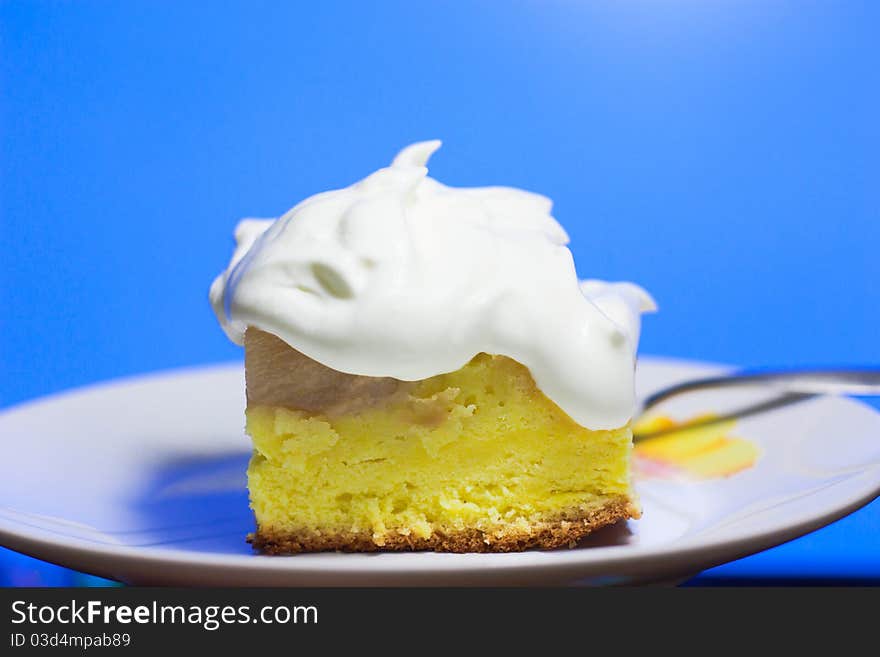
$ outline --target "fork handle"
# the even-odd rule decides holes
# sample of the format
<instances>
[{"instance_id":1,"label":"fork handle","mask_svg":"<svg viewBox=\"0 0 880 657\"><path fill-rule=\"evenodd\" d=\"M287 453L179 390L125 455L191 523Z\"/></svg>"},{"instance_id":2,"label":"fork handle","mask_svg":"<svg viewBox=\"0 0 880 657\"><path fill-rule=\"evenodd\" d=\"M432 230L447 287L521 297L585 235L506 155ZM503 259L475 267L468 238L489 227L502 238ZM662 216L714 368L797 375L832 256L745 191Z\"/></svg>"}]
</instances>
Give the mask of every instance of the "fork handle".
<instances>
[{"instance_id":1,"label":"fork handle","mask_svg":"<svg viewBox=\"0 0 880 657\"><path fill-rule=\"evenodd\" d=\"M760 384L781 392L803 393L807 395L826 394L837 394L871 396L880 394L880 368L860 368L858 369L825 369L758 371L743 371L721 376L686 381L659 391L647 397L642 403L640 413L672 397L685 393L704 389L745 387Z\"/></svg>"}]
</instances>

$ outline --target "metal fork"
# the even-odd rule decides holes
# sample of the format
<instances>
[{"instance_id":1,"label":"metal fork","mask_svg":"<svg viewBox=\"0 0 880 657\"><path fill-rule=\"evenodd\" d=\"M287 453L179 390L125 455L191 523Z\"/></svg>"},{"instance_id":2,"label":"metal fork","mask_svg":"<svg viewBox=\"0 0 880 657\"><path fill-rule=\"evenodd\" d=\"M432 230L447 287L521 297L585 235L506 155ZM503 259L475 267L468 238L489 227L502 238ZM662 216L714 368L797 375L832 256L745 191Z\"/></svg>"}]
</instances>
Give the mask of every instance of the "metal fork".
<instances>
[{"instance_id":1,"label":"metal fork","mask_svg":"<svg viewBox=\"0 0 880 657\"><path fill-rule=\"evenodd\" d=\"M659 404L675 396L700 390L720 388L741 388L759 385L779 393L775 397L734 410L725 414L679 424L673 428L647 433L633 433L635 442L667 433L705 426L749 416L797 403L822 395L858 395L867 396L880 395L880 368L858 369L814 369L749 372L745 371L728 375L691 380L676 384L655 392L642 400L634 416L637 419Z\"/></svg>"}]
</instances>

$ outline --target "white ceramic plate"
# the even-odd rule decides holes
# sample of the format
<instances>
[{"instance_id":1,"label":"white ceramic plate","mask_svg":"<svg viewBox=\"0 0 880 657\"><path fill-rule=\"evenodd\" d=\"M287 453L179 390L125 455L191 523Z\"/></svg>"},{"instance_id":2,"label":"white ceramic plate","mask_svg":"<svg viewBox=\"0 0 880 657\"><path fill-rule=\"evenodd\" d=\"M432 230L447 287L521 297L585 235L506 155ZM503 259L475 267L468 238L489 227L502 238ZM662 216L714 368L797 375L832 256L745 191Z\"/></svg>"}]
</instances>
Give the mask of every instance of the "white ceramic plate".
<instances>
[{"instance_id":1,"label":"white ceramic plate","mask_svg":"<svg viewBox=\"0 0 880 657\"><path fill-rule=\"evenodd\" d=\"M432 553L320 554L273 557L255 555L243 538L254 528L245 490L245 471L251 445L243 433L243 378L240 364L163 373L94 386L25 404L0 414L0 428L5 456L0 461L0 545L65 566L131 583L194 585L483 585L589 583L594 584L675 579L769 547L814 530L862 506L880 493L880 416L869 407L848 399L822 398L741 421L737 433L757 443L763 454L755 467L726 479L703 481L644 480L638 483L644 518L598 532L577 549L506 554L436 554ZM642 358L638 378L641 395L678 380L718 373L718 367L687 362ZM674 415L735 407L744 393L715 392L672 400L666 408Z\"/></svg>"}]
</instances>

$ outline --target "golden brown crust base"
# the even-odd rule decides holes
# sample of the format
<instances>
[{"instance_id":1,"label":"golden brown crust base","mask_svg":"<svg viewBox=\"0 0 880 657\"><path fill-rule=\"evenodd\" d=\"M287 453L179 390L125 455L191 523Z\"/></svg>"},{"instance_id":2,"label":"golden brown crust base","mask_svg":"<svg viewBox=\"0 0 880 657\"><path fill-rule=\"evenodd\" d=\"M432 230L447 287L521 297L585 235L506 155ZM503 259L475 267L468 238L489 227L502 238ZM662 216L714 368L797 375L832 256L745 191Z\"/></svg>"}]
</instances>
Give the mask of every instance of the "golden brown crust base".
<instances>
[{"instance_id":1,"label":"golden brown crust base","mask_svg":"<svg viewBox=\"0 0 880 657\"><path fill-rule=\"evenodd\" d=\"M621 520L640 517L640 510L628 499L613 500L602 507L586 513L579 510L570 512L556 519L534 523L529 530L511 526L488 532L475 529L444 531L435 530L430 537L420 538L415 536L387 535L383 546L376 544L369 532L345 532L319 533L314 531L282 533L260 530L248 536L248 541L261 553L276 555L328 551L353 552L398 551L429 551L461 553L474 552L513 552L531 549L550 549L575 546L577 542L593 531Z\"/></svg>"}]
</instances>

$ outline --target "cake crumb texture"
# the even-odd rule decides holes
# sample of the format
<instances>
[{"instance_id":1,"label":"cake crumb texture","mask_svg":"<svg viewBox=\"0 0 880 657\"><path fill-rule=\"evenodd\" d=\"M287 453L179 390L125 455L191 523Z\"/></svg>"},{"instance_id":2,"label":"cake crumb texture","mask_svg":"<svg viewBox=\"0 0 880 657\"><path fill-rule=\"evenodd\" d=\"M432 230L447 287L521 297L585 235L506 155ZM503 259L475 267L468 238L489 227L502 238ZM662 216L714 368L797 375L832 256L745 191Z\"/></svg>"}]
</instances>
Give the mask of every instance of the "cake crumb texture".
<instances>
[{"instance_id":1,"label":"cake crumb texture","mask_svg":"<svg viewBox=\"0 0 880 657\"><path fill-rule=\"evenodd\" d=\"M573 548L583 538L594 531L626 519L639 518L640 512L627 498L611 500L591 511L574 509L555 520L539 521L529 526L501 526L489 531L470 529L439 530L424 538L412 534L388 536L380 547L369 533L304 531L287 533L258 531L248 537L248 541L260 552L277 555L325 551L355 552L396 551L433 551L458 553L481 552L512 552L535 549Z\"/></svg>"},{"instance_id":2,"label":"cake crumb texture","mask_svg":"<svg viewBox=\"0 0 880 657\"><path fill-rule=\"evenodd\" d=\"M305 388L296 393L309 401L308 407L259 403L267 398L250 395L246 426L255 446L248 473L250 497L258 528L251 540L256 549L273 554L318 551L432 550L458 552L506 551L569 546L599 527L640 515L631 486L630 467L632 436L629 426L593 432L577 424L537 388L527 368L510 358L481 353L459 370L403 385L377 380L342 386L349 394L364 391L363 402L349 400L345 408L321 400L323 407ZM258 365L248 353L248 368Z\"/></svg>"}]
</instances>

